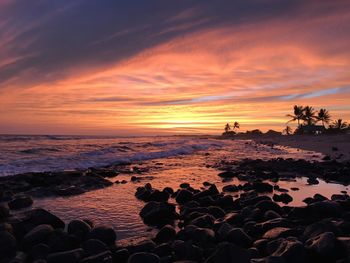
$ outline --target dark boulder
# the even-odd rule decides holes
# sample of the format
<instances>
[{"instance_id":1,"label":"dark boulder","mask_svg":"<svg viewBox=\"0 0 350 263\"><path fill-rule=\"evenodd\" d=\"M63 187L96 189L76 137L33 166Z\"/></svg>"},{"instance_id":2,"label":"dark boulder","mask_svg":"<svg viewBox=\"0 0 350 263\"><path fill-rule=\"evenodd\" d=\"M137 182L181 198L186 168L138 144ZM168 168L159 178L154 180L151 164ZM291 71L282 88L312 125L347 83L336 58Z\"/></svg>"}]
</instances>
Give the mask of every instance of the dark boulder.
<instances>
[{"instance_id":1,"label":"dark boulder","mask_svg":"<svg viewBox=\"0 0 350 263\"><path fill-rule=\"evenodd\" d=\"M246 250L235 245L230 243L225 242L219 244L216 249L209 257L205 262L208 263L233 263L231 262L240 263L250 263L250 259L249 254Z\"/></svg>"},{"instance_id":2,"label":"dark boulder","mask_svg":"<svg viewBox=\"0 0 350 263\"><path fill-rule=\"evenodd\" d=\"M218 176L224 178L232 178L236 176L236 173L235 173L231 171L225 171L220 173L219 172Z\"/></svg>"},{"instance_id":3,"label":"dark boulder","mask_svg":"<svg viewBox=\"0 0 350 263\"><path fill-rule=\"evenodd\" d=\"M303 263L307 263L306 258L305 251L304 247L302 243L293 239L289 240L290 239L285 239L287 240L282 241L280 245L277 249L271 256L275 256L282 257L286 263L296 263L294 262Z\"/></svg>"},{"instance_id":4,"label":"dark boulder","mask_svg":"<svg viewBox=\"0 0 350 263\"><path fill-rule=\"evenodd\" d=\"M73 221L69 222L67 230L69 234L72 234L82 239L84 239L91 230L91 228L89 224L82 220L71 220Z\"/></svg>"},{"instance_id":5,"label":"dark boulder","mask_svg":"<svg viewBox=\"0 0 350 263\"><path fill-rule=\"evenodd\" d=\"M10 216L8 215L10 215L8 206L3 204L0 204L0 221L4 220L6 218Z\"/></svg>"},{"instance_id":6,"label":"dark boulder","mask_svg":"<svg viewBox=\"0 0 350 263\"><path fill-rule=\"evenodd\" d=\"M33 246L30 251L30 255L34 260L41 259L46 259L50 251L50 249L48 245L40 243L40 244Z\"/></svg>"},{"instance_id":7,"label":"dark boulder","mask_svg":"<svg viewBox=\"0 0 350 263\"><path fill-rule=\"evenodd\" d=\"M159 256L153 253L140 252L138 253L132 254L129 258L127 262L130 263L159 263L161 262Z\"/></svg>"},{"instance_id":8,"label":"dark boulder","mask_svg":"<svg viewBox=\"0 0 350 263\"><path fill-rule=\"evenodd\" d=\"M80 261L80 263L112 263L114 262L112 256L111 252L109 251L105 251L88 257L87 257Z\"/></svg>"},{"instance_id":9,"label":"dark boulder","mask_svg":"<svg viewBox=\"0 0 350 263\"><path fill-rule=\"evenodd\" d=\"M337 202L328 200L324 200L326 201L315 202L309 205L309 208L315 219L316 218L322 218L335 217L339 217L342 215L343 211L342 207Z\"/></svg>"},{"instance_id":10,"label":"dark boulder","mask_svg":"<svg viewBox=\"0 0 350 263\"><path fill-rule=\"evenodd\" d=\"M20 196L16 197L8 203L8 207L13 210L18 209L25 208L31 206L33 203L33 201L31 197L27 196Z\"/></svg>"},{"instance_id":11,"label":"dark boulder","mask_svg":"<svg viewBox=\"0 0 350 263\"><path fill-rule=\"evenodd\" d=\"M255 182L252 184L252 188L257 192L262 193L270 192L269 193L273 191L273 186L271 184L263 182Z\"/></svg>"},{"instance_id":12,"label":"dark boulder","mask_svg":"<svg viewBox=\"0 0 350 263\"><path fill-rule=\"evenodd\" d=\"M106 244L101 241L97 239L90 239L82 243L81 247L84 249L84 257L88 257L99 254L108 250L108 248Z\"/></svg>"},{"instance_id":13,"label":"dark boulder","mask_svg":"<svg viewBox=\"0 0 350 263\"><path fill-rule=\"evenodd\" d=\"M177 218L178 218L178 214L175 211L175 205L164 202L159 202L151 201L144 206L140 212L140 215L146 224L157 226L163 226L172 222Z\"/></svg>"},{"instance_id":14,"label":"dark boulder","mask_svg":"<svg viewBox=\"0 0 350 263\"><path fill-rule=\"evenodd\" d=\"M99 226L92 229L90 233L87 236L88 239L96 239L101 241L107 245L113 245L115 242L116 238L116 234L113 228L103 226Z\"/></svg>"},{"instance_id":15,"label":"dark boulder","mask_svg":"<svg viewBox=\"0 0 350 263\"><path fill-rule=\"evenodd\" d=\"M192 200L193 194L193 193L188 190L184 189L181 189L177 194L176 198L176 202L180 204L185 204L187 202Z\"/></svg>"},{"instance_id":16,"label":"dark boulder","mask_svg":"<svg viewBox=\"0 0 350 263\"><path fill-rule=\"evenodd\" d=\"M174 239L176 235L176 230L170 225L165 225L165 226L161 228L159 232L157 234L155 238L155 241L159 243L165 243L170 241Z\"/></svg>"},{"instance_id":17,"label":"dark boulder","mask_svg":"<svg viewBox=\"0 0 350 263\"><path fill-rule=\"evenodd\" d=\"M77 249L61 252L53 253L48 255L47 259L47 263L79 263L83 255L83 249L79 248Z\"/></svg>"},{"instance_id":18,"label":"dark boulder","mask_svg":"<svg viewBox=\"0 0 350 263\"><path fill-rule=\"evenodd\" d=\"M292 195L291 197L290 195L286 193L283 193L279 195L278 194L274 194L273 196L273 200L276 202L283 202L281 203L287 204L293 201Z\"/></svg>"},{"instance_id":19,"label":"dark boulder","mask_svg":"<svg viewBox=\"0 0 350 263\"><path fill-rule=\"evenodd\" d=\"M38 244L47 242L47 241L50 236L54 231L53 227L50 225L43 224L36 227L29 232L25 235L22 241L22 245L24 249L24 250L28 250L32 248L33 246Z\"/></svg>"},{"instance_id":20,"label":"dark boulder","mask_svg":"<svg viewBox=\"0 0 350 263\"><path fill-rule=\"evenodd\" d=\"M16 255L17 243L15 237L11 234L6 231L1 231L0 234L0 258L3 259L10 258Z\"/></svg>"},{"instance_id":21,"label":"dark boulder","mask_svg":"<svg viewBox=\"0 0 350 263\"><path fill-rule=\"evenodd\" d=\"M334 233L330 232L326 232L314 237L313 237L309 239L305 242L305 247L311 255L314 260L320 262L330 262L335 260L336 256L335 257L336 239Z\"/></svg>"},{"instance_id":22,"label":"dark boulder","mask_svg":"<svg viewBox=\"0 0 350 263\"><path fill-rule=\"evenodd\" d=\"M239 188L235 185L227 185L223 187L222 190L224 192L235 192L239 191Z\"/></svg>"},{"instance_id":23,"label":"dark boulder","mask_svg":"<svg viewBox=\"0 0 350 263\"><path fill-rule=\"evenodd\" d=\"M240 247L248 248L252 246L252 239L243 229L239 228L234 228L230 230L227 235L226 238L227 241L236 245Z\"/></svg>"}]
</instances>

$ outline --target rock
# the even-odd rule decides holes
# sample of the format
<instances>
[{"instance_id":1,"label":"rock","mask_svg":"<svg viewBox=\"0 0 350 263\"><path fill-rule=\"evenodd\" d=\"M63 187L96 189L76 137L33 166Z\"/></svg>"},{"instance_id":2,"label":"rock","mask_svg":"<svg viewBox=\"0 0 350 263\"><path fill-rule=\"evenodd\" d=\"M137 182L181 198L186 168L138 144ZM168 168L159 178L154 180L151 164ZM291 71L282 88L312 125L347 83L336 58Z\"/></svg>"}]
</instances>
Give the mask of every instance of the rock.
<instances>
[{"instance_id":1,"label":"rock","mask_svg":"<svg viewBox=\"0 0 350 263\"><path fill-rule=\"evenodd\" d=\"M101 241L97 239L90 239L82 243L81 247L84 249L84 257L88 257L99 254L108 250L108 248L106 244Z\"/></svg>"},{"instance_id":2,"label":"rock","mask_svg":"<svg viewBox=\"0 0 350 263\"><path fill-rule=\"evenodd\" d=\"M193 243L203 248L210 247L214 244L215 240L215 233L212 229L206 228L196 228L193 233Z\"/></svg>"},{"instance_id":3,"label":"rock","mask_svg":"<svg viewBox=\"0 0 350 263\"><path fill-rule=\"evenodd\" d=\"M0 234L0 259L4 259L13 257L16 254L17 244L15 237L11 234L6 231L1 231Z\"/></svg>"},{"instance_id":4,"label":"rock","mask_svg":"<svg viewBox=\"0 0 350 263\"><path fill-rule=\"evenodd\" d=\"M305 242L305 247L312 255L314 259L320 261L325 260L328 262L330 262L335 259L335 256L336 238L333 232L326 232L314 237L313 237L309 239Z\"/></svg>"},{"instance_id":5,"label":"rock","mask_svg":"<svg viewBox=\"0 0 350 263\"><path fill-rule=\"evenodd\" d=\"M273 191L273 186L268 183L262 182L255 182L252 184L252 188L256 191L260 193L271 192Z\"/></svg>"},{"instance_id":6,"label":"rock","mask_svg":"<svg viewBox=\"0 0 350 263\"><path fill-rule=\"evenodd\" d=\"M211 206L208 208L209 212L208 210L209 214L210 214L216 218L220 218L224 217L226 213L225 212L222 208L215 206Z\"/></svg>"},{"instance_id":7,"label":"rock","mask_svg":"<svg viewBox=\"0 0 350 263\"><path fill-rule=\"evenodd\" d=\"M315 185L319 184L319 180L318 182L317 178L316 178L311 177L307 179L307 183L310 185Z\"/></svg>"},{"instance_id":8,"label":"rock","mask_svg":"<svg viewBox=\"0 0 350 263\"><path fill-rule=\"evenodd\" d=\"M235 245L230 243L225 242L219 244L213 254L211 254L207 260L204 262L209 263L233 263L231 262L240 263L250 263L250 259L249 254L246 250Z\"/></svg>"},{"instance_id":9,"label":"rock","mask_svg":"<svg viewBox=\"0 0 350 263\"><path fill-rule=\"evenodd\" d=\"M232 228L234 229L230 230L226 237L226 239L227 241L236 245L240 247L248 248L252 246L252 240L250 236L246 234L246 233L243 229L239 228Z\"/></svg>"},{"instance_id":10,"label":"rock","mask_svg":"<svg viewBox=\"0 0 350 263\"><path fill-rule=\"evenodd\" d=\"M83 249L79 248L77 249L76 249L68 251L60 252L49 254L47 259L47 263L76 263L80 262L81 259L83 254Z\"/></svg>"},{"instance_id":11,"label":"rock","mask_svg":"<svg viewBox=\"0 0 350 263\"><path fill-rule=\"evenodd\" d=\"M36 227L29 232L25 235L22 241L22 245L24 249L28 251L31 248L35 245L46 242L50 236L54 231L53 227L50 225L44 224Z\"/></svg>"},{"instance_id":12,"label":"rock","mask_svg":"<svg viewBox=\"0 0 350 263\"><path fill-rule=\"evenodd\" d=\"M276 202L283 202L281 203L287 204L293 201L292 195L291 197L290 195L286 193L283 193L279 195L278 194L274 194L273 196L273 200Z\"/></svg>"},{"instance_id":13,"label":"rock","mask_svg":"<svg viewBox=\"0 0 350 263\"><path fill-rule=\"evenodd\" d=\"M117 262L126 262L129 257L130 254L128 250L124 248L125 249L120 249L116 251L113 253L113 257L116 263Z\"/></svg>"},{"instance_id":14,"label":"rock","mask_svg":"<svg viewBox=\"0 0 350 263\"><path fill-rule=\"evenodd\" d=\"M55 229L53 233L50 236L47 242L47 244L50 248L50 252L53 253L75 249L81 246L80 245L81 240L77 237L73 235L69 235L66 231L65 233L62 229Z\"/></svg>"},{"instance_id":15,"label":"rock","mask_svg":"<svg viewBox=\"0 0 350 263\"><path fill-rule=\"evenodd\" d=\"M188 190L184 189L181 189L177 194L176 198L176 202L180 204L185 204L187 202L192 200L193 194L193 193Z\"/></svg>"},{"instance_id":16,"label":"rock","mask_svg":"<svg viewBox=\"0 0 350 263\"><path fill-rule=\"evenodd\" d=\"M238 187L235 185L227 185L223 187L222 190L224 192L235 192L239 191Z\"/></svg>"},{"instance_id":17,"label":"rock","mask_svg":"<svg viewBox=\"0 0 350 263\"><path fill-rule=\"evenodd\" d=\"M232 178L236 176L236 174L234 172L230 171L225 171L220 173L219 172L218 176L224 178Z\"/></svg>"},{"instance_id":18,"label":"rock","mask_svg":"<svg viewBox=\"0 0 350 263\"><path fill-rule=\"evenodd\" d=\"M165 226L161 228L159 232L157 234L155 238L156 242L161 243L165 243L170 241L174 239L176 235L176 230L170 225L165 225Z\"/></svg>"},{"instance_id":19,"label":"rock","mask_svg":"<svg viewBox=\"0 0 350 263\"><path fill-rule=\"evenodd\" d=\"M98 254L87 257L80 261L80 263L113 263L113 260L112 255L110 251L105 251Z\"/></svg>"},{"instance_id":20,"label":"rock","mask_svg":"<svg viewBox=\"0 0 350 263\"><path fill-rule=\"evenodd\" d=\"M172 244L172 248L174 252L174 260L184 260L182 259L198 261L202 258L202 251L199 247L194 245L189 241L185 242L181 240L175 240Z\"/></svg>"},{"instance_id":21,"label":"rock","mask_svg":"<svg viewBox=\"0 0 350 263\"><path fill-rule=\"evenodd\" d=\"M157 202L151 201L144 206L140 212L140 215L146 224L157 226L163 226L169 223L170 223L177 218L178 218L178 214L175 211L175 205L164 202Z\"/></svg>"},{"instance_id":22,"label":"rock","mask_svg":"<svg viewBox=\"0 0 350 263\"><path fill-rule=\"evenodd\" d=\"M286 263L296 263L294 262L302 263L306 263L307 261L306 262L305 250L302 243L298 241L294 240L283 240L277 250L271 255L274 256L282 257Z\"/></svg>"},{"instance_id":23,"label":"rock","mask_svg":"<svg viewBox=\"0 0 350 263\"><path fill-rule=\"evenodd\" d=\"M293 234L295 232L292 229L284 227L275 227L275 228L268 230L263 236L264 239L276 239L282 237L287 237Z\"/></svg>"},{"instance_id":24,"label":"rock","mask_svg":"<svg viewBox=\"0 0 350 263\"><path fill-rule=\"evenodd\" d=\"M50 251L49 245L48 247L46 244L39 244L32 247L30 253L31 257L35 260L40 259L46 259Z\"/></svg>"},{"instance_id":25,"label":"rock","mask_svg":"<svg viewBox=\"0 0 350 263\"><path fill-rule=\"evenodd\" d=\"M55 191L57 195L62 196L68 196L77 195L81 194L85 192L84 189L78 186L73 185L65 188L60 188Z\"/></svg>"},{"instance_id":26,"label":"rock","mask_svg":"<svg viewBox=\"0 0 350 263\"><path fill-rule=\"evenodd\" d=\"M154 253L160 257L163 258L161 257L165 257L173 254L171 253L173 252L171 247L170 244L166 243L162 243L164 244L161 244L154 248L153 253Z\"/></svg>"},{"instance_id":27,"label":"rock","mask_svg":"<svg viewBox=\"0 0 350 263\"><path fill-rule=\"evenodd\" d=\"M281 214L282 211L280 206L274 202L269 200L261 200L263 201L259 201L256 205L255 203L255 207L259 208L263 213L270 210L274 211L279 214Z\"/></svg>"},{"instance_id":28,"label":"rock","mask_svg":"<svg viewBox=\"0 0 350 263\"><path fill-rule=\"evenodd\" d=\"M228 234L233 228L230 223L223 222L217 230L216 232L218 237L222 240L225 240Z\"/></svg>"},{"instance_id":29,"label":"rock","mask_svg":"<svg viewBox=\"0 0 350 263\"><path fill-rule=\"evenodd\" d=\"M72 234L82 239L84 239L91 230L91 228L89 224L82 220L72 220L68 225L67 232L70 234Z\"/></svg>"},{"instance_id":30,"label":"rock","mask_svg":"<svg viewBox=\"0 0 350 263\"><path fill-rule=\"evenodd\" d=\"M136 253L131 255L128 260L127 262L130 263L159 263L161 262L159 257L155 254L151 253L141 252L140 253Z\"/></svg>"},{"instance_id":31,"label":"rock","mask_svg":"<svg viewBox=\"0 0 350 263\"><path fill-rule=\"evenodd\" d=\"M311 204L308 206L313 214L314 218L322 218L335 217L339 217L342 215L343 211L342 207L337 202L328 200L324 200L326 201L315 202Z\"/></svg>"},{"instance_id":32,"label":"rock","mask_svg":"<svg viewBox=\"0 0 350 263\"><path fill-rule=\"evenodd\" d=\"M205 228L211 228L213 226L215 219L213 216L206 214L196 218L189 223L192 225L194 225L198 227Z\"/></svg>"},{"instance_id":33,"label":"rock","mask_svg":"<svg viewBox=\"0 0 350 263\"><path fill-rule=\"evenodd\" d=\"M113 245L115 242L116 238L116 234L113 228L102 226L98 227L96 227L91 230L87 237L89 239L95 239L99 240L103 242L107 245Z\"/></svg>"},{"instance_id":34,"label":"rock","mask_svg":"<svg viewBox=\"0 0 350 263\"><path fill-rule=\"evenodd\" d=\"M336 234L337 234L338 230L337 226L330 220L326 219L327 220L322 220L314 223L307 226L306 227L303 233L303 240L307 240L314 237L318 236L323 233L326 232L332 232Z\"/></svg>"},{"instance_id":35,"label":"rock","mask_svg":"<svg viewBox=\"0 0 350 263\"><path fill-rule=\"evenodd\" d=\"M5 218L9 217L10 213L9 212L9 208L5 205L4 204L0 204L0 221L4 220Z\"/></svg>"},{"instance_id":36,"label":"rock","mask_svg":"<svg viewBox=\"0 0 350 263\"><path fill-rule=\"evenodd\" d=\"M277 218L280 218L281 216L279 214L272 210L268 210L270 211L266 211L264 215L264 219L269 220Z\"/></svg>"},{"instance_id":37,"label":"rock","mask_svg":"<svg viewBox=\"0 0 350 263\"><path fill-rule=\"evenodd\" d=\"M9 202L8 203L9 208L13 210L18 209L25 208L31 206L33 203L33 201L31 197L27 196L19 196Z\"/></svg>"},{"instance_id":38,"label":"rock","mask_svg":"<svg viewBox=\"0 0 350 263\"><path fill-rule=\"evenodd\" d=\"M150 194L147 201L153 201L164 202L168 201L168 200L170 196L170 194L169 193L165 191L153 190Z\"/></svg>"},{"instance_id":39,"label":"rock","mask_svg":"<svg viewBox=\"0 0 350 263\"><path fill-rule=\"evenodd\" d=\"M190 184L188 183L181 183L180 186L180 188L186 189L190 187Z\"/></svg>"},{"instance_id":40,"label":"rock","mask_svg":"<svg viewBox=\"0 0 350 263\"><path fill-rule=\"evenodd\" d=\"M299 191L299 188L297 187L291 187L291 190L294 191Z\"/></svg>"}]
</instances>

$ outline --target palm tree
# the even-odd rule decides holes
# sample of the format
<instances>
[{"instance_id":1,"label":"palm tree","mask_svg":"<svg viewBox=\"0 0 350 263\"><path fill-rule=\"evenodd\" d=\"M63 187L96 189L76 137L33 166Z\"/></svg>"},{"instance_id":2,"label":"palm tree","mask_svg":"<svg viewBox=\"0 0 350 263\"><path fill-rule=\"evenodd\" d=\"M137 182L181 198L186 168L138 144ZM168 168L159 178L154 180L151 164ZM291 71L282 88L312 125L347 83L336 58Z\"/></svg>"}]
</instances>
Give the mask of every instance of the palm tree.
<instances>
[{"instance_id":1,"label":"palm tree","mask_svg":"<svg viewBox=\"0 0 350 263\"><path fill-rule=\"evenodd\" d=\"M229 123L226 124L224 130L225 128L225 132L227 132L231 130L231 127Z\"/></svg>"},{"instance_id":2,"label":"palm tree","mask_svg":"<svg viewBox=\"0 0 350 263\"><path fill-rule=\"evenodd\" d=\"M340 131L347 128L348 126L347 122L345 122L341 119L339 119L335 121L330 125L330 128L336 129Z\"/></svg>"},{"instance_id":3,"label":"palm tree","mask_svg":"<svg viewBox=\"0 0 350 263\"><path fill-rule=\"evenodd\" d=\"M330 117L331 118L329 113L330 112L325 109L321 108L318 113L317 120L322 121L322 125L325 126L325 122L327 125L330 121Z\"/></svg>"},{"instance_id":4,"label":"palm tree","mask_svg":"<svg viewBox=\"0 0 350 263\"><path fill-rule=\"evenodd\" d=\"M292 133L292 128L290 126L286 126L286 127L283 131L283 133L287 135L291 135Z\"/></svg>"},{"instance_id":5,"label":"palm tree","mask_svg":"<svg viewBox=\"0 0 350 263\"><path fill-rule=\"evenodd\" d=\"M302 118L305 122L306 120L307 125L311 125L315 123L316 115L316 113L313 107L311 106L306 106L304 109L303 118Z\"/></svg>"},{"instance_id":6,"label":"palm tree","mask_svg":"<svg viewBox=\"0 0 350 263\"><path fill-rule=\"evenodd\" d=\"M288 114L287 117L291 117L292 119L289 121L288 122L296 121L296 119L298 123L298 127L300 127L300 120L302 120L304 115L304 110L303 106L294 105L293 111L294 109L294 115Z\"/></svg>"},{"instance_id":7,"label":"palm tree","mask_svg":"<svg viewBox=\"0 0 350 263\"><path fill-rule=\"evenodd\" d=\"M240 127L240 125L236 120L233 125L233 130L241 128Z\"/></svg>"}]
</instances>

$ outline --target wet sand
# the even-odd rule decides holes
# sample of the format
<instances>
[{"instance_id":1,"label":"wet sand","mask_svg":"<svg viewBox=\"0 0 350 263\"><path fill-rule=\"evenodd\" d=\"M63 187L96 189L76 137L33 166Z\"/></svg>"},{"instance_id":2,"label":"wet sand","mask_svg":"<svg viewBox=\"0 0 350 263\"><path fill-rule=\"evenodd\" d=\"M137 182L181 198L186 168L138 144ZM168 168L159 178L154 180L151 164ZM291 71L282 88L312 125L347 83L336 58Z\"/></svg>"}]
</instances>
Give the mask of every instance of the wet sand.
<instances>
[{"instance_id":1,"label":"wet sand","mask_svg":"<svg viewBox=\"0 0 350 263\"><path fill-rule=\"evenodd\" d=\"M261 143L271 145L275 145L275 144L312 151L319 152L325 155L330 156L331 159L335 159L339 161L350 161L350 134L344 134L342 135L330 135L310 136L306 135L278 136L262 138L257 138L253 139L258 143Z\"/></svg>"}]
</instances>

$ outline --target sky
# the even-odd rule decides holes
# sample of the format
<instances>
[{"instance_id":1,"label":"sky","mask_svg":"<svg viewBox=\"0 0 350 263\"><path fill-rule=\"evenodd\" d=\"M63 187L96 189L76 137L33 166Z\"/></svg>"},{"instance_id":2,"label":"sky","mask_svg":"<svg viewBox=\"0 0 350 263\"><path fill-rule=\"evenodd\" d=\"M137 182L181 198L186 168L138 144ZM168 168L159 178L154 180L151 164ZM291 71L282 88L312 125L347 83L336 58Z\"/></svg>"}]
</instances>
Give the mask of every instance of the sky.
<instances>
[{"instance_id":1,"label":"sky","mask_svg":"<svg viewBox=\"0 0 350 263\"><path fill-rule=\"evenodd\" d=\"M108 0L0 0L0 134L66 134L129 135L184 134L192 133L219 134L227 122L239 121L242 131L258 128L264 131L270 129L283 130L294 105L311 105L317 109L328 108L333 119L350 120L350 0L215 0L168 0L132 0L128 1Z\"/></svg>"}]
</instances>

